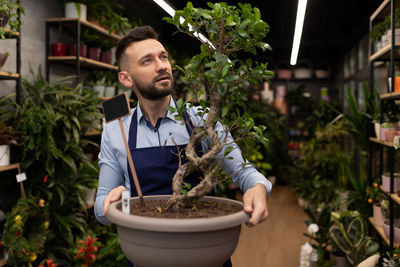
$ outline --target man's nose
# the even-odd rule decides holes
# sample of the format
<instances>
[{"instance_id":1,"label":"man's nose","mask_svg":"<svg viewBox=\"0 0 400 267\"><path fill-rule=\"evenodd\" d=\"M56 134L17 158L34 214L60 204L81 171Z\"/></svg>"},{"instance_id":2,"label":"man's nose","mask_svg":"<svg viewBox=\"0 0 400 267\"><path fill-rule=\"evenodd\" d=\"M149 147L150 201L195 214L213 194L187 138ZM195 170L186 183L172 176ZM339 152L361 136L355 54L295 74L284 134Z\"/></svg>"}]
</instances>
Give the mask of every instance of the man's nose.
<instances>
[{"instance_id":1,"label":"man's nose","mask_svg":"<svg viewBox=\"0 0 400 267\"><path fill-rule=\"evenodd\" d=\"M157 62L157 71L165 71L167 68L169 64L169 61L168 60L164 60L158 59Z\"/></svg>"}]
</instances>

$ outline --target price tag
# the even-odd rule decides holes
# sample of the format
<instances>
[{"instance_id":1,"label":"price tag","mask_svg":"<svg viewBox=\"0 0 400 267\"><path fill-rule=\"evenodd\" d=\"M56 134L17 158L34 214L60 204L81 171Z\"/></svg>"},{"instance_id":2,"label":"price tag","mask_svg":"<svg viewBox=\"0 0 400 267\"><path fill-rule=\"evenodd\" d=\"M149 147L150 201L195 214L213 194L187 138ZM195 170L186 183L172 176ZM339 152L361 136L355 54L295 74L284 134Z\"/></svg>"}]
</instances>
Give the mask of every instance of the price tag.
<instances>
[{"instance_id":1,"label":"price tag","mask_svg":"<svg viewBox=\"0 0 400 267\"><path fill-rule=\"evenodd\" d=\"M123 191L122 194L122 211L125 213L129 214L130 212L130 200L131 194L130 196L130 191Z\"/></svg>"},{"instance_id":2,"label":"price tag","mask_svg":"<svg viewBox=\"0 0 400 267\"><path fill-rule=\"evenodd\" d=\"M18 183L25 181L27 178L25 173L19 173L21 174L17 174L16 177Z\"/></svg>"}]
</instances>

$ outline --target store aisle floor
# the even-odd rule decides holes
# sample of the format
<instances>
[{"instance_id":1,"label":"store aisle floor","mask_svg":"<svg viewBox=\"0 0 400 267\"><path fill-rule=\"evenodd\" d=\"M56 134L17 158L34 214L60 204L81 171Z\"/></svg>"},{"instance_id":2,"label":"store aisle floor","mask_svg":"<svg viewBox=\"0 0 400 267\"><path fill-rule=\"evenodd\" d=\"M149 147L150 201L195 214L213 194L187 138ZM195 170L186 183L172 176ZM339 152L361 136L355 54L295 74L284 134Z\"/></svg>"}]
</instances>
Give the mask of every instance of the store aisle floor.
<instances>
[{"instance_id":1,"label":"store aisle floor","mask_svg":"<svg viewBox=\"0 0 400 267\"><path fill-rule=\"evenodd\" d=\"M291 187L285 186L275 185L268 202L269 216L265 222L252 228L246 226L242 226L242 230L238 245L232 257L233 267L295 267L299 266L299 260L300 246L308 240L303 234L307 230L304 221L309 219L302 209L298 206L296 198Z\"/></svg>"}]
</instances>

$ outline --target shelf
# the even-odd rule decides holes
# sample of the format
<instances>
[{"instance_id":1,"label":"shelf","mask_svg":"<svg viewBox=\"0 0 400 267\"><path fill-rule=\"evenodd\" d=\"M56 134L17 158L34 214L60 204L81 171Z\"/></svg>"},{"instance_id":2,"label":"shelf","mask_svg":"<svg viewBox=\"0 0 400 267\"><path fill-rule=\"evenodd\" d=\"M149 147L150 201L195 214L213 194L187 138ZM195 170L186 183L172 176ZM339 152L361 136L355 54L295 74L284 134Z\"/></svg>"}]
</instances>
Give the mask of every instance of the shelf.
<instances>
[{"instance_id":1,"label":"shelf","mask_svg":"<svg viewBox=\"0 0 400 267\"><path fill-rule=\"evenodd\" d=\"M377 18L385 19L384 18L384 17L390 14L390 0L384 0L381 4L370 17L370 20L371 22Z\"/></svg>"},{"instance_id":2,"label":"shelf","mask_svg":"<svg viewBox=\"0 0 400 267\"><path fill-rule=\"evenodd\" d=\"M384 47L370 56L370 61L377 61L379 60L386 61L390 60L391 44L389 44ZM397 59L400 58L400 55L397 48L400 48L400 43L396 41L395 45L396 57Z\"/></svg>"},{"instance_id":3,"label":"shelf","mask_svg":"<svg viewBox=\"0 0 400 267\"><path fill-rule=\"evenodd\" d=\"M396 203L400 205L400 197L396 194L398 193L392 193L394 194L390 194L390 196Z\"/></svg>"},{"instance_id":4,"label":"shelf","mask_svg":"<svg viewBox=\"0 0 400 267\"><path fill-rule=\"evenodd\" d=\"M371 224L376 230L382 238L386 243L388 245L390 245L390 241L388 237L387 238L385 234L382 226L379 226L375 224L373 219L372 217L368 217L369 221ZM398 243L394 243L394 246L400 245Z\"/></svg>"},{"instance_id":5,"label":"shelf","mask_svg":"<svg viewBox=\"0 0 400 267\"><path fill-rule=\"evenodd\" d=\"M5 79L11 80L15 80L19 79L20 75L17 73L12 73L8 72L0 71L0 79L7 80Z\"/></svg>"},{"instance_id":6,"label":"shelf","mask_svg":"<svg viewBox=\"0 0 400 267\"><path fill-rule=\"evenodd\" d=\"M390 92L392 93L388 93L380 94L380 99L383 100L393 100L400 99L400 92Z\"/></svg>"},{"instance_id":7,"label":"shelf","mask_svg":"<svg viewBox=\"0 0 400 267\"><path fill-rule=\"evenodd\" d=\"M8 38L14 38L19 37L20 33L18 32L7 29L5 29L1 27L0 28L2 28L4 31L7 39Z\"/></svg>"},{"instance_id":8,"label":"shelf","mask_svg":"<svg viewBox=\"0 0 400 267\"><path fill-rule=\"evenodd\" d=\"M4 259L0 259L0 267L6 265L7 264L7 260L3 258Z\"/></svg>"},{"instance_id":9,"label":"shelf","mask_svg":"<svg viewBox=\"0 0 400 267\"><path fill-rule=\"evenodd\" d=\"M94 69L102 68L105 69L118 71L118 67L117 66L106 63L91 59L83 57L79 57L79 61L82 67ZM72 65L75 65L76 61L76 56L49 56L48 59L50 61L64 63Z\"/></svg>"},{"instance_id":10,"label":"shelf","mask_svg":"<svg viewBox=\"0 0 400 267\"><path fill-rule=\"evenodd\" d=\"M110 33L105 29L91 22L84 20L79 20L76 18L49 18L45 20L47 21L45 22L54 23L60 23L66 26L66 28L73 29L73 25L77 23L78 22L80 22L83 27L96 31L109 38L113 39L117 41L121 39L121 36L118 35L113 33Z\"/></svg>"},{"instance_id":11,"label":"shelf","mask_svg":"<svg viewBox=\"0 0 400 267\"><path fill-rule=\"evenodd\" d=\"M14 169L18 169L19 172L20 168L20 163L15 163L8 165L4 166L0 166L0 172L6 171Z\"/></svg>"},{"instance_id":12,"label":"shelf","mask_svg":"<svg viewBox=\"0 0 400 267\"><path fill-rule=\"evenodd\" d=\"M375 143L376 143L390 147L394 147L394 146L393 142L382 141L375 137L370 137L369 140Z\"/></svg>"}]
</instances>

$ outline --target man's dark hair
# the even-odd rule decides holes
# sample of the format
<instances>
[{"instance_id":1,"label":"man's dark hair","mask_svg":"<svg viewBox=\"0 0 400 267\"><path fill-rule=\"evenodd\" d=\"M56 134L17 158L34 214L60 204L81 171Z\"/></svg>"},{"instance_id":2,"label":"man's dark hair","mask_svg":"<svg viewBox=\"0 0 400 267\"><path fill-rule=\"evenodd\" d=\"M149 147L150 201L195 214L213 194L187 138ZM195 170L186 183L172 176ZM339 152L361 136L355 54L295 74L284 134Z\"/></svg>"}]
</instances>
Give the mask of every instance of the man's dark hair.
<instances>
[{"instance_id":1,"label":"man's dark hair","mask_svg":"<svg viewBox=\"0 0 400 267\"><path fill-rule=\"evenodd\" d=\"M158 40L158 35L156 31L150 26L139 26L141 27L136 27L128 32L118 43L115 54L118 66L120 66L120 62L122 54L123 54L127 47L131 45L132 43L149 39L153 39Z\"/></svg>"}]
</instances>

